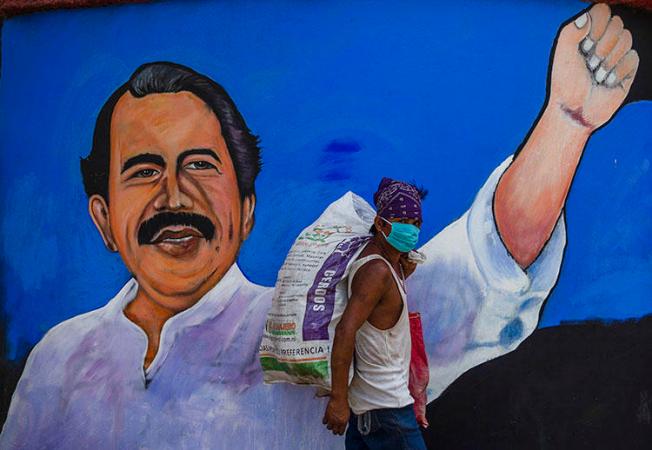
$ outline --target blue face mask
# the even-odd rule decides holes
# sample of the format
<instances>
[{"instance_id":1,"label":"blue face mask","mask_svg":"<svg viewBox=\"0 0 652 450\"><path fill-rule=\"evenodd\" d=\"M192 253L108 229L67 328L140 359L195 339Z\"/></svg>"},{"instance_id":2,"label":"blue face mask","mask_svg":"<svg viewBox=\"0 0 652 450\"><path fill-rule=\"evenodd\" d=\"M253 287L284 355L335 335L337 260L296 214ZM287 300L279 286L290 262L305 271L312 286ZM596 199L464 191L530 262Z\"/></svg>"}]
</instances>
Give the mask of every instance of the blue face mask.
<instances>
[{"instance_id":1,"label":"blue face mask","mask_svg":"<svg viewBox=\"0 0 652 450\"><path fill-rule=\"evenodd\" d=\"M391 222L381 217L381 219L390 224L392 228L388 237L381 231L387 242L400 252L406 253L414 249L418 241L420 230L416 225L397 222Z\"/></svg>"}]
</instances>

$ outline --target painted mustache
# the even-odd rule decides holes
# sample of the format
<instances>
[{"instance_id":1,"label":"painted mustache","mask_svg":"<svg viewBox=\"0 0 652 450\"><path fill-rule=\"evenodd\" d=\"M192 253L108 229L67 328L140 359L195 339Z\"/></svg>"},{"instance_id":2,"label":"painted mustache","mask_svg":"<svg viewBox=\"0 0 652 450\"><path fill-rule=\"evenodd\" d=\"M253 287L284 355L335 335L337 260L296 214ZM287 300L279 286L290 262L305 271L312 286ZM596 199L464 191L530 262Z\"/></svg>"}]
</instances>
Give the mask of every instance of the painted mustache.
<instances>
[{"instance_id":1,"label":"painted mustache","mask_svg":"<svg viewBox=\"0 0 652 450\"><path fill-rule=\"evenodd\" d=\"M164 212L151 217L141 224L138 231L138 241L139 245L146 245L155 243L154 239L164 228L172 226L188 226L193 228L199 232L203 238L210 241L213 237L215 232L215 227L211 221L206 217L195 213L183 213Z\"/></svg>"}]
</instances>

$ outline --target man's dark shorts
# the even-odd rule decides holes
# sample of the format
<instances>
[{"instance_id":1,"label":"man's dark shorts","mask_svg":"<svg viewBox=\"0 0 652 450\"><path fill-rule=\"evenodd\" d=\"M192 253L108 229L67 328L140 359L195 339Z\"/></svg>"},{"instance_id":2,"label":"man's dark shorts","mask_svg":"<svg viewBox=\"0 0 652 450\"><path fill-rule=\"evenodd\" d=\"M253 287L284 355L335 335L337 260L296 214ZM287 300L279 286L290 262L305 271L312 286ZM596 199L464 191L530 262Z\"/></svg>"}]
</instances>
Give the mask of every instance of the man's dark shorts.
<instances>
[{"instance_id":1,"label":"man's dark shorts","mask_svg":"<svg viewBox=\"0 0 652 450\"><path fill-rule=\"evenodd\" d=\"M345 442L347 450L378 450L382 449L393 450L426 450L424 441L416 421L412 404L402 408L379 409L370 411L358 416L352 413L348 425Z\"/></svg>"}]
</instances>

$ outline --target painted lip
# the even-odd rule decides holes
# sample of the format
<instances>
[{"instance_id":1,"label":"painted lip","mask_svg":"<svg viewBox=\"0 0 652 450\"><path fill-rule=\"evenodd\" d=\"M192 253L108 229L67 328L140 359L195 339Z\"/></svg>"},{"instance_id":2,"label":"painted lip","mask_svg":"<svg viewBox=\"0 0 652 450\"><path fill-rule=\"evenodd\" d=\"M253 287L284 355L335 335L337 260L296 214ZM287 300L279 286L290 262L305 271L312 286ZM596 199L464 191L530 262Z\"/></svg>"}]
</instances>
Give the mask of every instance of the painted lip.
<instances>
[{"instance_id":1,"label":"painted lip","mask_svg":"<svg viewBox=\"0 0 652 450\"><path fill-rule=\"evenodd\" d=\"M181 245L194 239L202 239L205 237L198 230L192 227L184 226L171 226L164 228L155 235L150 244L155 245L163 243L175 245Z\"/></svg>"},{"instance_id":2,"label":"painted lip","mask_svg":"<svg viewBox=\"0 0 652 450\"><path fill-rule=\"evenodd\" d=\"M198 251L200 244L205 238L199 231L192 227L184 226L171 226L163 229L156 234L150 244L160 251L172 257L192 257Z\"/></svg>"}]
</instances>

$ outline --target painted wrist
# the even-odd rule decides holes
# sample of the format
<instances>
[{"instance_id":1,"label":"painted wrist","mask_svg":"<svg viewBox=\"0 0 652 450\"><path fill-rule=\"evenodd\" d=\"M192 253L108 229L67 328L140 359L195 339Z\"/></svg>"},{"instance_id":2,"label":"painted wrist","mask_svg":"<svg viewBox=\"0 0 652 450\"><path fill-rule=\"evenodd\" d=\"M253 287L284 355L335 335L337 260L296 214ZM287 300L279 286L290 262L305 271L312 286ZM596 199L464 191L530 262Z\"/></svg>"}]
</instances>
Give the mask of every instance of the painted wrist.
<instances>
[{"instance_id":1,"label":"painted wrist","mask_svg":"<svg viewBox=\"0 0 652 450\"><path fill-rule=\"evenodd\" d=\"M588 139L592 133L597 127L586 119L581 107L573 109L560 102L550 102L546 108L541 120L547 127L553 129L561 135L568 137L572 137Z\"/></svg>"}]
</instances>

